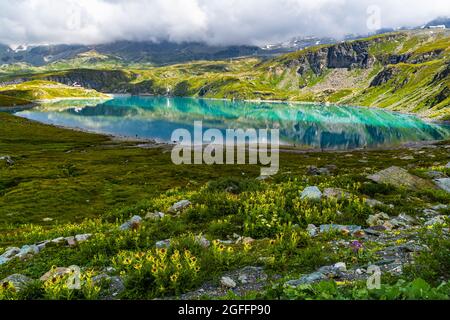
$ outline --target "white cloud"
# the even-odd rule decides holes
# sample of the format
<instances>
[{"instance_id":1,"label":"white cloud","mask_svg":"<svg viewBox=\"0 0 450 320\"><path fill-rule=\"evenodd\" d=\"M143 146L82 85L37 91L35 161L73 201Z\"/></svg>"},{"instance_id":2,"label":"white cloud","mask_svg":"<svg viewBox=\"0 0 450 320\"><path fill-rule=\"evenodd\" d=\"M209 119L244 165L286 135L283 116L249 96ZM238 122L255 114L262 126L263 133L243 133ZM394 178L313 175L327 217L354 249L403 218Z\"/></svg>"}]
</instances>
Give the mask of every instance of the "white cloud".
<instances>
[{"instance_id":1,"label":"white cloud","mask_svg":"<svg viewBox=\"0 0 450 320\"><path fill-rule=\"evenodd\" d=\"M371 5L378 5L381 11L381 26L386 27L420 25L438 16L450 15L450 7L447 0L1 0L0 5L0 42L8 44L30 43L34 44L49 43L81 43L85 44L102 43L118 40L148 40L165 39L173 41L206 41L212 43L260 43L284 40L292 36L300 35L341 36L350 33L367 33L367 8Z\"/></svg>"}]
</instances>

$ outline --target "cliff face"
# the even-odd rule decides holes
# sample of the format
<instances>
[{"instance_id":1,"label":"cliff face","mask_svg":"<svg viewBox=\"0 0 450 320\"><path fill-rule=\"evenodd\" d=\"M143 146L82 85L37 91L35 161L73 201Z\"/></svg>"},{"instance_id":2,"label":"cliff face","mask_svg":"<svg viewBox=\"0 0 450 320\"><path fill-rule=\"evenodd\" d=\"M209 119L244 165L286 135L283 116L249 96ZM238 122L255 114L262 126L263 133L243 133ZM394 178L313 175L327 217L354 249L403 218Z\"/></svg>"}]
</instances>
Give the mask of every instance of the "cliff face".
<instances>
[{"instance_id":1,"label":"cliff face","mask_svg":"<svg viewBox=\"0 0 450 320\"><path fill-rule=\"evenodd\" d=\"M297 73L302 77L307 71L311 71L316 75L322 74L325 69L344 68L350 69L359 68L368 68L372 66L375 60L370 54L368 50L368 42L359 41L352 43L344 43L328 47L321 48L317 50L307 52L296 60L290 61L286 66L291 67L298 66Z\"/></svg>"}]
</instances>

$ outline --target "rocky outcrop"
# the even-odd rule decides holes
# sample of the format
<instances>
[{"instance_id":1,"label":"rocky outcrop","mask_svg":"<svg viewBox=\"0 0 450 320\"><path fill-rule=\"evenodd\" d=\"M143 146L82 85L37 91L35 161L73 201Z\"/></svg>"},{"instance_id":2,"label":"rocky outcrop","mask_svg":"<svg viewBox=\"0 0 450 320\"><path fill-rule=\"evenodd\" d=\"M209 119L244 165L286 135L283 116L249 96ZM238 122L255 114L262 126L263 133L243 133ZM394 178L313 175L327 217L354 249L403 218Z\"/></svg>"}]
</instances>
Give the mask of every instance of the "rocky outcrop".
<instances>
[{"instance_id":1,"label":"rocky outcrop","mask_svg":"<svg viewBox=\"0 0 450 320\"><path fill-rule=\"evenodd\" d=\"M381 72L377 74L370 84L370 87L373 87L380 86L386 83L390 80L395 76L397 72L396 71L397 69L393 67L385 67Z\"/></svg>"},{"instance_id":2,"label":"rocky outcrop","mask_svg":"<svg viewBox=\"0 0 450 320\"><path fill-rule=\"evenodd\" d=\"M321 74L325 68L331 69L340 68L345 68L349 69L358 68L370 68L373 64L375 60L373 56L371 56L368 50L369 42L363 41L357 41L355 42L347 42L327 47L321 48L317 50L307 52L296 61L290 61L287 66L288 67L298 66L297 72L299 75L303 75L310 70L317 75Z\"/></svg>"}]
</instances>

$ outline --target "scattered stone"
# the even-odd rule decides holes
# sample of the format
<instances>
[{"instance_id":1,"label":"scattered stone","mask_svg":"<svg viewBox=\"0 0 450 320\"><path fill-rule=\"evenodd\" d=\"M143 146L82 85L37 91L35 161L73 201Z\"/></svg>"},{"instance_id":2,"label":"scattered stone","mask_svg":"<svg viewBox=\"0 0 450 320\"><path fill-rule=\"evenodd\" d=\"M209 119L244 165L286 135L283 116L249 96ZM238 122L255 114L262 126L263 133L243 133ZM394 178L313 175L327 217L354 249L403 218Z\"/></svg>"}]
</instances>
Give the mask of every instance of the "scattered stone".
<instances>
[{"instance_id":1,"label":"scattered stone","mask_svg":"<svg viewBox=\"0 0 450 320\"><path fill-rule=\"evenodd\" d=\"M315 166L308 166L307 169L307 174L310 175L316 176L325 175L329 175L330 173L330 172L329 168L325 167L321 168L319 168Z\"/></svg>"},{"instance_id":2,"label":"scattered stone","mask_svg":"<svg viewBox=\"0 0 450 320\"><path fill-rule=\"evenodd\" d=\"M137 216L134 216L128 221L121 225L119 228L122 231L133 230L137 230L140 226L142 222L142 218L140 216L136 215Z\"/></svg>"},{"instance_id":3,"label":"scattered stone","mask_svg":"<svg viewBox=\"0 0 450 320\"><path fill-rule=\"evenodd\" d=\"M204 236L200 235L195 237L195 241L200 244L203 248L208 248L210 245L210 241L205 238Z\"/></svg>"},{"instance_id":4,"label":"scattered stone","mask_svg":"<svg viewBox=\"0 0 450 320\"><path fill-rule=\"evenodd\" d=\"M14 257L16 257L22 260L39 253L39 250L37 246L35 245L24 245L20 250L20 252Z\"/></svg>"},{"instance_id":5,"label":"scattered stone","mask_svg":"<svg viewBox=\"0 0 450 320\"><path fill-rule=\"evenodd\" d=\"M432 187L432 185L426 180L418 177L411 174L406 170L399 167L394 166L367 177L368 179L378 183L390 184L396 187L404 187L415 190Z\"/></svg>"},{"instance_id":6,"label":"scattered stone","mask_svg":"<svg viewBox=\"0 0 450 320\"><path fill-rule=\"evenodd\" d=\"M439 171L429 171L425 174L430 178L433 179L437 179L444 178L447 176L445 174Z\"/></svg>"},{"instance_id":7,"label":"scattered stone","mask_svg":"<svg viewBox=\"0 0 450 320\"><path fill-rule=\"evenodd\" d=\"M7 165L11 166L15 164L15 163L10 156L6 155L7 156L0 156L0 161L5 161Z\"/></svg>"},{"instance_id":8,"label":"scattered stone","mask_svg":"<svg viewBox=\"0 0 450 320\"><path fill-rule=\"evenodd\" d=\"M230 277L226 277L226 276L221 278L220 282L223 287L230 288L235 288L236 286L236 282L232 279Z\"/></svg>"},{"instance_id":9,"label":"scattered stone","mask_svg":"<svg viewBox=\"0 0 450 320\"><path fill-rule=\"evenodd\" d=\"M20 248L14 247L9 247L11 248L7 248L3 254L0 256L7 259L10 259L17 255L21 250Z\"/></svg>"},{"instance_id":10,"label":"scattered stone","mask_svg":"<svg viewBox=\"0 0 450 320\"><path fill-rule=\"evenodd\" d=\"M51 218L45 218L41 221L46 222L50 222L54 220Z\"/></svg>"},{"instance_id":11,"label":"scattered stone","mask_svg":"<svg viewBox=\"0 0 450 320\"><path fill-rule=\"evenodd\" d=\"M339 277L342 273L347 271L346 264L342 262L340 262L331 266L327 266L319 268L316 272L306 275L297 280L293 280L286 282L286 286L294 287L298 287L299 285L308 284L312 283L317 282L331 278Z\"/></svg>"},{"instance_id":12,"label":"scattered stone","mask_svg":"<svg viewBox=\"0 0 450 320\"><path fill-rule=\"evenodd\" d=\"M305 199L313 201L320 201L322 197L322 193L318 187L314 186L310 186L310 187L305 188L303 192L301 194L301 199Z\"/></svg>"},{"instance_id":13,"label":"scattered stone","mask_svg":"<svg viewBox=\"0 0 450 320\"><path fill-rule=\"evenodd\" d=\"M445 167L445 168L450 169L450 162L448 162L446 166Z\"/></svg>"},{"instance_id":14,"label":"scattered stone","mask_svg":"<svg viewBox=\"0 0 450 320\"><path fill-rule=\"evenodd\" d=\"M40 277L40 281L44 282L50 279L52 279L56 277L63 276L70 273L72 269L68 268L62 267L57 267L55 268L50 270L42 276Z\"/></svg>"},{"instance_id":15,"label":"scattered stone","mask_svg":"<svg viewBox=\"0 0 450 320\"><path fill-rule=\"evenodd\" d=\"M159 220L163 218L164 218L165 214L161 212L154 212L150 213L147 213L146 217L145 215L145 220L155 220L153 221Z\"/></svg>"},{"instance_id":16,"label":"scattered stone","mask_svg":"<svg viewBox=\"0 0 450 320\"><path fill-rule=\"evenodd\" d=\"M402 160L412 160L416 159L412 156L405 156L400 158Z\"/></svg>"},{"instance_id":17,"label":"scattered stone","mask_svg":"<svg viewBox=\"0 0 450 320\"><path fill-rule=\"evenodd\" d=\"M443 178L439 179L436 179L435 182L439 188L440 188L448 193L450 193L450 178Z\"/></svg>"},{"instance_id":18,"label":"scattered stone","mask_svg":"<svg viewBox=\"0 0 450 320\"><path fill-rule=\"evenodd\" d=\"M14 274L9 276L1 281L0 282L0 287L8 283L13 286L13 287L17 292L20 291L26 287L34 280L30 278L21 274Z\"/></svg>"},{"instance_id":19,"label":"scattered stone","mask_svg":"<svg viewBox=\"0 0 450 320\"><path fill-rule=\"evenodd\" d=\"M386 221L387 221L391 218L385 213L377 213L379 214L371 215L370 215L368 219L366 221L367 223L370 227L384 225Z\"/></svg>"},{"instance_id":20,"label":"scattered stone","mask_svg":"<svg viewBox=\"0 0 450 320\"><path fill-rule=\"evenodd\" d=\"M249 281L247 281L248 278L246 274L241 274L238 279L240 283L245 284Z\"/></svg>"},{"instance_id":21,"label":"scattered stone","mask_svg":"<svg viewBox=\"0 0 450 320\"><path fill-rule=\"evenodd\" d=\"M437 204L439 205L436 205L430 208L433 210L439 211L441 210L445 210L450 206L442 204Z\"/></svg>"},{"instance_id":22,"label":"scattered stone","mask_svg":"<svg viewBox=\"0 0 450 320\"><path fill-rule=\"evenodd\" d=\"M318 233L318 229L315 225L311 224L309 224L306 229L310 236L313 237L317 235Z\"/></svg>"},{"instance_id":23,"label":"scattered stone","mask_svg":"<svg viewBox=\"0 0 450 320\"><path fill-rule=\"evenodd\" d=\"M96 285L101 286L106 285L109 287L105 290L107 291L102 291L101 295L100 295L103 300L111 300L115 299L125 290L125 286L121 278L117 276L110 276L104 273L99 275L92 278L93 284Z\"/></svg>"},{"instance_id":24,"label":"scattered stone","mask_svg":"<svg viewBox=\"0 0 450 320\"><path fill-rule=\"evenodd\" d=\"M182 211L188 207L191 206L191 202L188 200L182 200L182 201L175 203L169 210L170 213L178 213Z\"/></svg>"},{"instance_id":25,"label":"scattered stone","mask_svg":"<svg viewBox=\"0 0 450 320\"><path fill-rule=\"evenodd\" d=\"M361 226L353 225L343 225L330 224L326 225L321 225L320 228L320 233L336 231L341 232L346 232L352 234L354 233L362 230L362 228Z\"/></svg>"},{"instance_id":26,"label":"scattered stone","mask_svg":"<svg viewBox=\"0 0 450 320\"><path fill-rule=\"evenodd\" d=\"M333 198L339 200L347 199L351 198L351 193L350 193L345 190L338 188L326 188L323 193L323 197L327 198L328 199Z\"/></svg>"},{"instance_id":27,"label":"scattered stone","mask_svg":"<svg viewBox=\"0 0 450 320\"><path fill-rule=\"evenodd\" d=\"M171 240L169 239L165 239L167 240L163 240L156 242L156 248L161 249L165 248L169 248L171 245Z\"/></svg>"},{"instance_id":28,"label":"scattered stone","mask_svg":"<svg viewBox=\"0 0 450 320\"><path fill-rule=\"evenodd\" d=\"M432 226L438 224L444 224L446 220L446 216L441 215L439 216L433 217L433 218L425 222L425 226Z\"/></svg>"},{"instance_id":29,"label":"scattered stone","mask_svg":"<svg viewBox=\"0 0 450 320\"><path fill-rule=\"evenodd\" d=\"M36 244L37 248L38 246L39 251L42 251L47 245L48 244L50 243L50 240L45 240L47 241L43 241Z\"/></svg>"},{"instance_id":30,"label":"scattered stone","mask_svg":"<svg viewBox=\"0 0 450 320\"><path fill-rule=\"evenodd\" d=\"M59 237L57 238L56 238L50 241L53 242L51 243L58 244L65 243L65 238L63 237Z\"/></svg>"},{"instance_id":31,"label":"scattered stone","mask_svg":"<svg viewBox=\"0 0 450 320\"><path fill-rule=\"evenodd\" d=\"M75 239L75 237L71 236L73 237L66 237L65 239L67 243L70 247L73 247L77 245L77 243Z\"/></svg>"},{"instance_id":32,"label":"scattered stone","mask_svg":"<svg viewBox=\"0 0 450 320\"><path fill-rule=\"evenodd\" d=\"M384 204L383 202L373 199L371 199L367 198L366 200L365 198L365 202L369 207L373 208L379 206L383 206Z\"/></svg>"},{"instance_id":33,"label":"scattered stone","mask_svg":"<svg viewBox=\"0 0 450 320\"><path fill-rule=\"evenodd\" d=\"M92 234L80 234L75 236L75 240L79 243L80 243L87 241L91 236L92 238Z\"/></svg>"}]
</instances>

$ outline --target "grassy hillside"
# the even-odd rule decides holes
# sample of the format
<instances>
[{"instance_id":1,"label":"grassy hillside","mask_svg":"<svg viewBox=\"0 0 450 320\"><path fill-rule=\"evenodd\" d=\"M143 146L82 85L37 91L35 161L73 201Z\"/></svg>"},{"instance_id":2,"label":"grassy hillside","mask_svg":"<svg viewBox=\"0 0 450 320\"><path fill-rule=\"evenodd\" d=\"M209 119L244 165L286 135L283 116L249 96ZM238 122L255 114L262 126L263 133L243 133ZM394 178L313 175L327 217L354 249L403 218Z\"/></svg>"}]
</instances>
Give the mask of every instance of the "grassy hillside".
<instances>
[{"instance_id":1,"label":"grassy hillside","mask_svg":"<svg viewBox=\"0 0 450 320\"><path fill-rule=\"evenodd\" d=\"M92 90L88 90L84 88L67 86L60 83L47 81L30 81L24 83L9 85L0 88L0 97L1 101L0 105L4 106L19 105L27 104L31 101L37 101L64 98L108 98L107 95Z\"/></svg>"}]
</instances>

